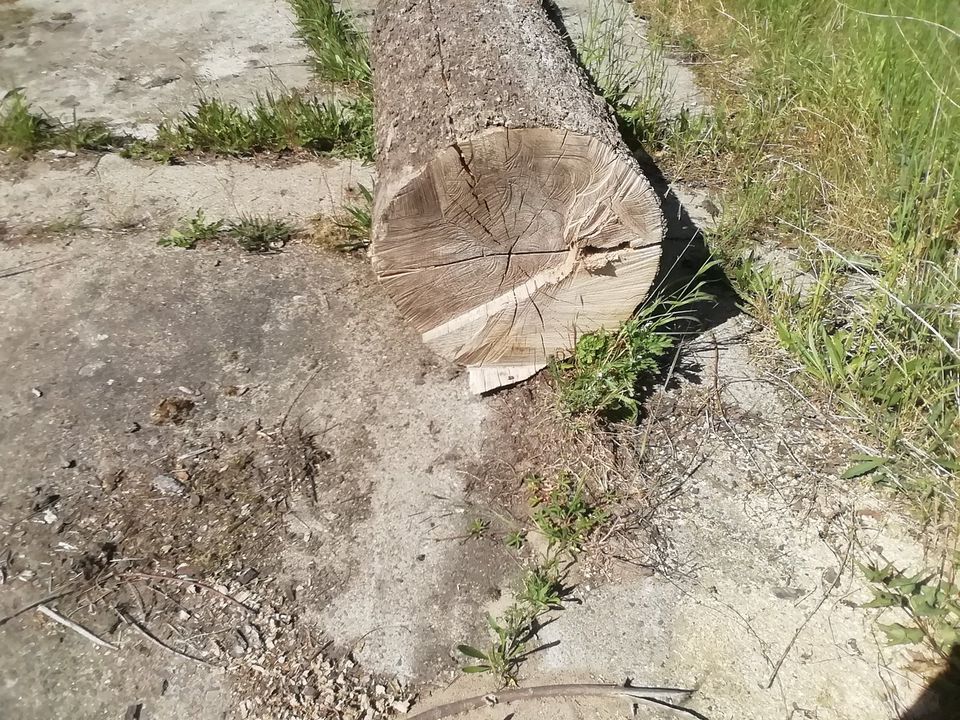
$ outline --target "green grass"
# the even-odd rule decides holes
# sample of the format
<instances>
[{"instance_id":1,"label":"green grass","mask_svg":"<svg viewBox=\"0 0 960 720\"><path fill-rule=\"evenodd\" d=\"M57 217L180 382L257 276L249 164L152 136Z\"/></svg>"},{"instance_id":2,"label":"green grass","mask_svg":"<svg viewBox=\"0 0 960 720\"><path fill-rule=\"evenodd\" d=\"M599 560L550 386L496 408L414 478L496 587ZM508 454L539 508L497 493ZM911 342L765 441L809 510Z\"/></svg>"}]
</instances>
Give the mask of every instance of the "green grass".
<instances>
[{"instance_id":1,"label":"green grass","mask_svg":"<svg viewBox=\"0 0 960 720\"><path fill-rule=\"evenodd\" d=\"M78 120L75 116L71 123L62 123L34 110L21 92L15 90L5 94L0 101L0 150L17 157L28 157L41 150L52 149L107 151L121 147L128 141L118 135L105 124L98 121Z\"/></svg>"},{"instance_id":2,"label":"green grass","mask_svg":"<svg viewBox=\"0 0 960 720\"><path fill-rule=\"evenodd\" d=\"M242 156L262 152L280 152L300 150L361 158L372 160L373 144L372 107L367 100L351 100L343 102L323 102L294 93L278 95L268 93L257 97L252 107L246 108L216 99L202 99L193 110L185 112L178 120L161 124L154 140L134 143L126 152L131 156L166 161L191 153L211 153L233 156Z\"/></svg>"},{"instance_id":3,"label":"green grass","mask_svg":"<svg viewBox=\"0 0 960 720\"><path fill-rule=\"evenodd\" d=\"M233 241L240 248L251 253L269 253L277 251L293 238L295 231L293 227L283 220L254 216L243 216L233 221L217 220L208 222L202 210L197 210L194 216L182 219L178 225L157 242L162 246L195 250L199 244L214 241Z\"/></svg>"},{"instance_id":4,"label":"green grass","mask_svg":"<svg viewBox=\"0 0 960 720\"><path fill-rule=\"evenodd\" d=\"M281 220L257 216L249 216L245 215L227 225L226 234L235 241L240 248L250 253L264 253L275 252L288 243L294 235L294 228L286 222Z\"/></svg>"},{"instance_id":5,"label":"green grass","mask_svg":"<svg viewBox=\"0 0 960 720\"><path fill-rule=\"evenodd\" d=\"M289 0L295 16L298 36L310 52L310 59L314 72L320 79L351 86L361 95L369 97L371 93L371 68L368 45L365 34L357 29L349 15L336 9L331 0Z\"/></svg>"},{"instance_id":6,"label":"green grass","mask_svg":"<svg viewBox=\"0 0 960 720\"><path fill-rule=\"evenodd\" d=\"M711 299L700 278L714 265L708 262L684 288L672 295L656 295L638 310L633 317L614 330L603 329L580 337L569 357L554 361L551 367L557 394L558 405L562 412L571 415L590 415L607 420L635 420L639 414L638 392L660 371L663 356L674 346L684 324L696 323L690 312L691 306Z\"/></svg>"},{"instance_id":7,"label":"green grass","mask_svg":"<svg viewBox=\"0 0 960 720\"><path fill-rule=\"evenodd\" d=\"M572 473L564 471L549 479L535 476L528 480L531 501L531 518L534 525L547 541L549 548L564 552L577 553L587 539L609 516L602 505L591 501L583 481Z\"/></svg>"},{"instance_id":8,"label":"green grass","mask_svg":"<svg viewBox=\"0 0 960 720\"><path fill-rule=\"evenodd\" d=\"M157 242L162 247L177 247L185 249L195 249L198 243L215 239L223 232L224 224L223 220L208 221L202 211L198 209L194 216L190 218L185 218L174 228Z\"/></svg>"},{"instance_id":9,"label":"green grass","mask_svg":"<svg viewBox=\"0 0 960 720\"><path fill-rule=\"evenodd\" d=\"M373 194L371 189L360 184L361 202L344 205L342 215L336 222L337 226L343 230L346 239L338 245L338 249L350 251L362 249L370 245L371 241Z\"/></svg>"},{"instance_id":10,"label":"green grass","mask_svg":"<svg viewBox=\"0 0 960 720\"><path fill-rule=\"evenodd\" d=\"M846 5L830 0L645 0L638 8L650 17L652 33L667 50L710 60L697 66L700 80L712 93L716 109L699 117L655 118L646 124L658 128L650 149L673 177L706 179L720 185L722 213L710 240L755 316L768 326L805 371L793 380L855 419L866 434L863 455L874 460L870 477L908 494L926 511L956 506L960 461L960 260L960 71L954 57L960 55L960 4L946 0L854 0ZM762 241L792 248L813 281L805 290L778 281L753 250Z\"/></svg>"},{"instance_id":11,"label":"green grass","mask_svg":"<svg viewBox=\"0 0 960 720\"><path fill-rule=\"evenodd\" d=\"M465 644L458 645L457 649L469 662L461 669L467 673L488 673L495 677L501 686L517 684L519 671L524 660L538 649L529 647L547 613L560 609L569 589L563 585L568 567L562 567L560 562L573 561L585 543L610 517L604 500L597 501L591 495L582 479L570 472L561 472L549 477L528 477L526 484L530 507L530 523L546 541L546 549L535 556L533 563L524 570L510 605L497 617L487 616L489 642L483 647ZM519 552L526 544L528 531L516 528L507 534L504 544ZM479 521L475 520L470 526L468 537L475 536Z\"/></svg>"}]
</instances>

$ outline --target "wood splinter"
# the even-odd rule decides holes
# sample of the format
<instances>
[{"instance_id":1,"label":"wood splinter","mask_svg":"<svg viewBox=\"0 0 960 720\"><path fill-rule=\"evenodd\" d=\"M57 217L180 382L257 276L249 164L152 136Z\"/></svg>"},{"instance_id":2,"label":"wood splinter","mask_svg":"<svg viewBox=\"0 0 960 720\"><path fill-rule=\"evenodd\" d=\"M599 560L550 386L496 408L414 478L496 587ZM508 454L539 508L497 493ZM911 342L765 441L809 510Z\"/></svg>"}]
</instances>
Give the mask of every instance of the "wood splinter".
<instances>
[{"instance_id":1,"label":"wood splinter","mask_svg":"<svg viewBox=\"0 0 960 720\"><path fill-rule=\"evenodd\" d=\"M623 141L608 106L596 94L539 0L463 0L453 3L434 0L380 0L372 39L379 177L374 203L373 262L378 278L403 314L436 353L469 369L471 391L481 393L525 379L546 366L552 356L569 352L579 335L623 322L647 295L659 266L664 224L658 198Z\"/></svg>"}]
</instances>

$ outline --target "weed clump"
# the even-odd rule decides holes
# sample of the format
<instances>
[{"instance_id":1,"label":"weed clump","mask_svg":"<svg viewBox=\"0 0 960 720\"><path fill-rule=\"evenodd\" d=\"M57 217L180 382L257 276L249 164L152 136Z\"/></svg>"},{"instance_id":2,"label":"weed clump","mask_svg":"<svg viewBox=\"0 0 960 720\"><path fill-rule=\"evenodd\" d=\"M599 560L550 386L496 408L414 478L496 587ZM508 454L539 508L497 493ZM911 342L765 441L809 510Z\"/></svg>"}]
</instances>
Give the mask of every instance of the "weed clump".
<instances>
[{"instance_id":1,"label":"weed clump","mask_svg":"<svg viewBox=\"0 0 960 720\"><path fill-rule=\"evenodd\" d=\"M298 36L309 49L314 72L321 79L353 86L363 95L369 95L371 91L371 69L368 44L364 33L357 28L348 14L335 8L332 0L289 0L295 15Z\"/></svg>"},{"instance_id":2,"label":"weed clump","mask_svg":"<svg viewBox=\"0 0 960 720\"><path fill-rule=\"evenodd\" d=\"M183 220L172 230L158 241L160 246L194 249L201 243L213 241L233 241L243 250L253 253L265 253L276 252L291 240L295 232L293 227L283 220L253 216L241 216L238 220L232 221L218 220L209 222L201 210L197 210L194 216Z\"/></svg>"},{"instance_id":3,"label":"weed clump","mask_svg":"<svg viewBox=\"0 0 960 720\"><path fill-rule=\"evenodd\" d=\"M234 156L243 156L263 152L283 152L299 150L371 159L373 150L372 106L367 100L351 100L343 102L322 102L296 93L277 95L267 93L258 97L252 107L248 109L217 99L203 98L194 109L186 112L177 121L160 124L156 139L133 143L126 151L125 155L168 162L187 153L212 153Z\"/></svg>"},{"instance_id":4,"label":"weed clump","mask_svg":"<svg viewBox=\"0 0 960 720\"><path fill-rule=\"evenodd\" d=\"M610 517L607 507L609 499L593 500L582 479L569 472L562 472L549 479L537 476L528 478L526 487L529 492L532 524L548 543L546 552L523 572L511 606L497 617L487 614L486 621L490 634L490 643L483 648L461 643L456 649L470 662L461 669L467 673L490 673L503 686L517 684L519 668L526 657L537 650L528 646L541 626L541 619L546 613L559 609L570 591L565 582L568 565L562 564L574 559L585 543ZM506 533L505 545L518 551L526 544L527 532L521 528ZM469 536L473 536L477 521L473 522ZM485 533L490 525L484 525Z\"/></svg>"},{"instance_id":5,"label":"weed clump","mask_svg":"<svg viewBox=\"0 0 960 720\"><path fill-rule=\"evenodd\" d=\"M702 267L693 280L680 292L671 296L657 298L643 306L634 316L614 331L603 329L580 337L569 358L553 361L552 372L557 392L558 404L562 412L571 415L590 415L610 420L635 420L639 413L637 392L644 380L652 377L659 370L662 358L675 344L684 324L695 323L695 319L688 311L691 306L712 299L704 289L704 281L696 280L715 264L711 262Z\"/></svg>"},{"instance_id":6,"label":"weed clump","mask_svg":"<svg viewBox=\"0 0 960 720\"><path fill-rule=\"evenodd\" d=\"M101 121L79 120L75 117L71 123L64 123L33 111L30 104L19 90L7 92L0 100L0 150L21 158L28 157L41 150L50 149L64 149L72 151L85 150L100 152L112 150L126 144L127 139L118 135Z\"/></svg>"}]
</instances>

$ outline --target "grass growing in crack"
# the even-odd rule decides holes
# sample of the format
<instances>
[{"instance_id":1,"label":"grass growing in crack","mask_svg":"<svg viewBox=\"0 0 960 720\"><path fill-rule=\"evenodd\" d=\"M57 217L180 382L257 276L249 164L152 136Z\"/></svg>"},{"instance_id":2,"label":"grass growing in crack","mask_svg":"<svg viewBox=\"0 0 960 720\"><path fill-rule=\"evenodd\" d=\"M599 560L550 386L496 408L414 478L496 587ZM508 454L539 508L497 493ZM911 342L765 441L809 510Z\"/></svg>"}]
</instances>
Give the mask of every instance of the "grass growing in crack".
<instances>
[{"instance_id":1,"label":"grass growing in crack","mask_svg":"<svg viewBox=\"0 0 960 720\"><path fill-rule=\"evenodd\" d=\"M527 480L531 501L531 518L535 527L546 539L550 548L573 553L579 551L586 539L609 517L602 505L595 505L590 500L583 480L569 472L562 472L548 480L537 475Z\"/></svg>"},{"instance_id":2,"label":"grass growing in crack","mask_svg":"<svg viewBox=\"0 0 960 720\"><path fill-rule=\"evenodd\" d=\"M467 531L467 537L470 539L478 540L485 537L490 528L490 523L488 520L481 518L475 518L470 524Z\"/></svg>"},{"instance_id":3,"label":"grass growing in crack","mask_svg":"<svg viewBox=\"0 0 960 720\"><path fill-rule=\"evenodd\" d=\"M524 547L526 540L526 536L527 534L525 530L519 529L521 530L514 530L507 533L504 539L504 544L511 549L518 550Z\"/></svg>"},{"instance_id":4,"label":"grass growing in crack","mask_svg":"<svg viewBox=\"0 0 960 720\"><path fill-rule=\"evenodd\" d=\"M184 219L173 229L159 240L158 245L166 247L177 247L187 249L195 249L199 243L217 238L223 230L224 224L223 220L207 221L203 212L199 208L193 217Z\"/></svg>"},{"instance_id":5,"label":"grass growing in crack","mask_svg":"<svg viewBox=\"0 0 960 720\"><path fill-rule=\"evenodd\" d=\"M540 566L527 570L522 579L522 586L518 595L517 599L520 604L530 609L530 612L540 615L548 611L557 609L561 606L563 598L563 586L558 568L556 563L550 563L544 566Z\"/></svg>"},{"instance_id":6,"label":"grass growing in crack","mask_svg":"<svg viewBox=\"0 0 960 720\"><path fill-rule=\"evenodd\" d=\"M366 248L371 244L373 194L370 188L360 185L359 190L361 194L361 202L345 205L342 217L336 221L337 226L345 232L346 239L338 245L338 249L350 251Z\"/></svg>"},{"instance_id":7,"label":"grass growing in crack","mask_svg":"<svg viewBox=\"0 0 960 720\"><path fill-rule=\"evenodd\" d=\"M226 234L237 242L239 248L252 253L265 253L274 252L288 243L293 236L294 228L283 220L253 216L241 216L241 218L229 224L226 228Z\"/></svg>"},{"instance_id":8,"label":"grass growing in crack","mask_svg":"<svg viewBox=\"0 0 960 720\"><path fill-rule=\"evenodd\" d=\"M252 107L246 108L217 99L205 98L175 121L162 123L154 140L134 142L124 153L129 156L167 162L188 153L206 152L234 156L243 156L265 151L278 152L301 150L370 159L373 153L373 128L372 105L368 99L355 99L342 102L324 102L295 93L279 94L267 93L257 97Z\"/></svg>"},{"instance_id":9,"label":"grass growing in crack","mask_svg":"<svg viewBox=\"0 0 960 720\"><path fill-rule=\"evenodd\" d=\"M53 149L106 151L125 145L126 139L119 136L104 123L97 121L80 120L75 117L71 123L63 123L33 111L29 103L19 90L7 92L0 101L0 150L18 157L28 157L40 150Z\"/></svg>"},{"instance_id":10,"label":"grass growing in crack","mask_svg":"<svg viewBox=\"0 0 960 720\"><path fill-rule=\"evenodd\" d=\"M613 420L636 419L640 411L636 395L640 384L659 370L662 357L674 346L682 323L695 321L689 311L693 305L710 300L711 296L704 289L705 282L699 279L713 266L712 262L702 267L687 286L675 294L658 298L641 307L635 315L615 330L602 329L579 338L570 357L554 361L552 368L560 410L571 415L592 415Z\"/></svg>"},{"instance_id":11,"label":"grass growing in crack","mask_svg":"<svg viewBox=\"0 0 960 720\"><path fill-rule=\"evenodd\" d=\"M560 567L562 558L574 559L584 543L610 517L603 503L593 502L582 480L571 473L563 472L550 479L535 477L528 480L527 487L530 494L531 522L547 541L547 551L521 576L513 601L499 617L486 616L491 640L484 648L460 643L456 648L470 662L461 669L468 673L491 673L501 686L517 684L519 671L524 659L538 650L529 646L541 626L541 618L547 613L560 609L567 591L564 584L565 570ZM506 545L518 550L524 546L527 533L524 529L507 534Z\"/></svg>"},{"instance_id":12,"label":"grass growing in crack","mask_svg":"<svg viewBox=\"0 0 960 720\"><path fill-rule=\"evenodd\" d=\"M331 0L289 0L295 16L298 36L310 51L312 67L316 75L321 79L353 86L362 94L370 95L371 69L368 45L365 34L356 27L348 14L337 9Z\"/></svg>"},{"instance_id":13,"label":"grass growing in crack","mask_svg":"<svg viewBox=\"0 0 960 720\"><path fill-rule=\"evenodd\" d=\"M529 621L521 612L519 607L515 606L501 618L497 619L487 614L487 623L493 637L491 644L484 650L463 643L457 646L458 651L466 657L479 662L461 667L464 673L490 673L497 677L503 686L516 684L518 668L526 652L526 645Z\"/></svg>"},{"instance_id":14,"label":"grass growing in crack","mask_svg":"<svg viewBox=\"0 0 960 720\"><path fill-rule=\"evenodd\" d=\"M201 243L213 241L232 240L243 250L253 253L265 253L276 252L292 239L295 231L291 225L282 220L255 216L241 216L238 220L232 221L218 220L209 222L201 210L197 210L194 216L184 219L172 230L158 241L160 246L194 249Z\"/></svg>"}]
</instances>

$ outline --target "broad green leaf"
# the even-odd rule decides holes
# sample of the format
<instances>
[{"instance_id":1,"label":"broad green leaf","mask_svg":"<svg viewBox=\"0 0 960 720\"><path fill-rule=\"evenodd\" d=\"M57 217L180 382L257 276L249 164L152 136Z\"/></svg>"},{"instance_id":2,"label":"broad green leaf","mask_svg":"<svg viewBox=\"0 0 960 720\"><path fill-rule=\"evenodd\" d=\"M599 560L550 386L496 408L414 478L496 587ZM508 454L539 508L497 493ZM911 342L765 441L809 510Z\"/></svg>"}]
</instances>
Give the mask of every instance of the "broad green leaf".
<instances>
[{"instance_id":1,"label":"broad green leaf","mask_svg":"<svg viewBox=\"0 0 960 720\"><path fill-rule=\"evenodd\" d=\"M889 643L893 645L918 643L923 641L924 637L923 631L915 627L907 627L899 623L895 623L890 625L879 625L880 629L886 634Z\"/></svg>"},{"instance_id":2,"label":"broad green leaf","mask_svg":"<svg viewBox=\"0 0 960 720\"><path fill-rule=\"evenodd\" d=\"M465 666L460 669L465 673L480 673L492 671L489 665L478 665L476 666Z\"/></svg>"},{"instance_id":3,"label":"broad green leaf","mask_svg":"<svg viewBox=\"0 0 960 720\"><path fill-rule=\"evenodd\" d=\"M487 660L487 655L478 649L465 644L461 644L457 646L458 651L464 655L482 660Z\"/></svg>"},{"instance_id":4,"label":"broad green leaf","mask_svg":"<svg viewBox=\"0 0 960 720\"><path fill-rule=\"evenodd\" d=\"M870 601L862 604L861 607L866 608L882 608L896 606L901 604L900 598L892 594L874 590L876 596Z\"/></svg>"},{"instance_id":5,"label":"broad green leaf","mask_svg":"<svg viewBox=\"0 0 960 720\"><path fill-rule=\"evenodd\" d=\"M841 476L842 479L851 479L863 476L873 472L885 464L887 460L881 457L867 457L851 466L844 471Z\"/></svg>"}]
</instances>

